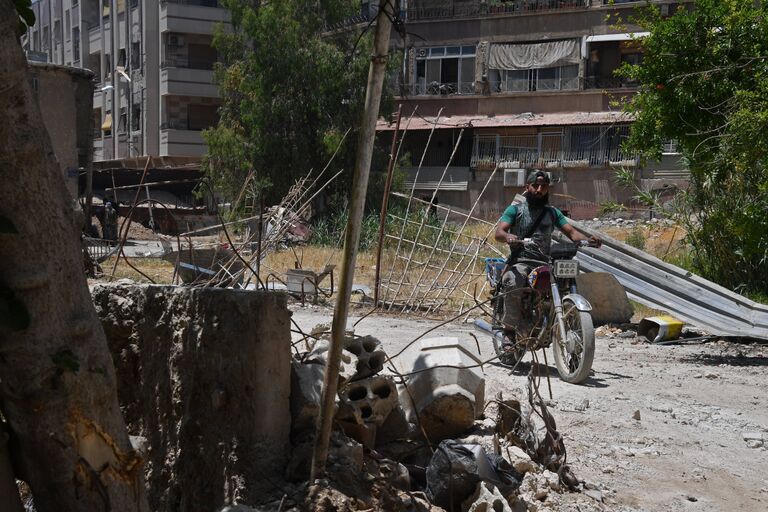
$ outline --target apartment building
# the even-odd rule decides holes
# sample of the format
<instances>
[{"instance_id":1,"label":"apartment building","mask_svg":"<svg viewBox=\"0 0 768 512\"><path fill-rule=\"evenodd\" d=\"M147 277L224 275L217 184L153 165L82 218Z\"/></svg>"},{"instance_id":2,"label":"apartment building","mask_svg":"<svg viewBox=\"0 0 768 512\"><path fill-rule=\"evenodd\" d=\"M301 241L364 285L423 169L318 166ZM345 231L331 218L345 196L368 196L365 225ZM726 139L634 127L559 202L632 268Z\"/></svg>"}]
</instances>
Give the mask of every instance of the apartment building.
<instances>
[{"instance_id":1,"label":"apartment building","mask_svg":"<svg viewBox=\"0 0 768 512\"><path fill-rule=\"evenodd\" d=\"M633 13L645 1L607 0L408 0L400 5L408 36L395 39L394 48L404 54L399 86L399 99L406 117L418 106L417 114L410 122L404 148L412 158L407 180L420 196L438 192L439 202L469 209L496 168L493 182L483 194L478 213L493 215L523 186L526 167L545 168L554 178L553 201L577 218L593 217L604 202L629 200L630 192L617 187L613 178L616 168L632 169L641 187L659 191L685 185L687 175L671 141L662 160L641 168L638 159L622 150L621 142L628 136L631 119L622 113L618 103L636 92L636 84L615 76L613 71L624 63L639 63L643 55L635 39L644 35L631 21ZM688 2L658 1L663 15L672 15ZM378 128L384 140L395 126L382 120ZM456 152L441 183L440 178L455 148ZM427 152L423 152L433 127L434 131ZM416 180L416 169L423 158L422 168Z\"/></svg>"},{"instance_id":2,"label":"apartment building","mask_svg":"<svg viewBox=\"0 0 768 512\"><path fill-rule=\"evenodd\" d=\"M29 60L89 69L95 74L96 83L92 107L93 122L94 161L131 161L142 156L175 157L177 162L194 161L207 151L200 130L217 123L217 111L220 101L217 88L213 83L213 66L218 56L211 45L214 28L220 22L227 23L227 14L215 0L39 0L32 5L38 21L28 31L22 41Z\"/></svg>"}]
</instances>

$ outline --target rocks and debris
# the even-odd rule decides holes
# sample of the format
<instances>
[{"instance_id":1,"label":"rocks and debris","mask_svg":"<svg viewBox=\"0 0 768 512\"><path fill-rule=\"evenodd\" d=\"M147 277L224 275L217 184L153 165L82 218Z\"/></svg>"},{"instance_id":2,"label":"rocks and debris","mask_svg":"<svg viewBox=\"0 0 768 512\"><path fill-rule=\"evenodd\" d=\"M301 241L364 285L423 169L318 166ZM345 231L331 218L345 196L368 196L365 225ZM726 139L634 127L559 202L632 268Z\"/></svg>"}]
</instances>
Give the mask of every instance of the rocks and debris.
<instances>
[{"instance_id":1,"label":"rocks and debris","mask_svg":"<svg viewBox=\"0 0 768 512\"><path fill-rule=\"evenodd\" d=\"M426 471L427 485L427 494L432 502L448 510L454 510L457 505L467 500L475 492L479 482L488 482L501 489L508 495L520 485L521 476L502 456L489 456L481 446L464 444L454 440L445 440L438 446Z\"/></svg>"},{"instance_id":2,"label":"rocks and debris","mask_svg":"<svg viewBox=\"0 0 768 512\"><path fill-rule=\"evenodd\" d=\"M566 449L545 402L531 394L527 404L500 396L490 404L484 402L484 375L474 354L474 345L451 337L422 340L412 352L404 351L395 361L394 376L381 372L387 357L374 337L356 337L349 331L345 340L343 370L339 378L336 414L327 467L327 480L308 485L299 498L293 498L289 505L300 510L422 510L501 511L546 510L541 505L558 503L558 494L578 487L578 483L563 462ZM313 428L320 396L328 345L328 327L321 325L313 329L311 337L320 339L305 344L306 351L293 357L293 386L290 405L293 415L293 454L285 476L291 483L306 480L311 465ZM495 405L495 418L482 415L489 405ZM437 419L447 419L447 425L436 425ZM527 495L520 485L527 477Z\"/></svg>"}]
</instances>

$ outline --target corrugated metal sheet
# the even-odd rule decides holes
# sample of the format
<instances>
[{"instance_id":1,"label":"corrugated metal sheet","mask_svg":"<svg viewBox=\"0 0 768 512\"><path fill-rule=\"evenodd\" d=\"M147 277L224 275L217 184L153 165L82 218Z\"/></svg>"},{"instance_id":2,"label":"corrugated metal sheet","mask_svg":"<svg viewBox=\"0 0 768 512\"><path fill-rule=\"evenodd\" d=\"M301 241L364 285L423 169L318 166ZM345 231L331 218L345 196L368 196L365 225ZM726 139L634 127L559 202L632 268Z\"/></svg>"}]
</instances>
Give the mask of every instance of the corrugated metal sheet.
<instances>
[{"instance_id":1,"label":"corrugated metal sheet","mask_svg":"<svg viewBox=\"0 0 768 512\"><path fill-rule=\"evenodd\" d=\"M531 113L497 116L453 116L436 118L427 116L413 118L410 122L408 130L431 130L437 120L437 129L464 128L470 127L479 128L537 126L560 126L626 123L632 122L632 117L622 112L600 111L602 112L579 112L535 114ZM377 124L377 131L391 131L395 129L395 124L380 119Z\"/></svg>"},{"instance_id":2,"label":"corrugated metal sheet","mask_svg":"<svg viewBox=\"0 0 768 512\"><path fill-rule=\"evenodd\" d=\"M650 307L665 311L691 325L717 335L747 337L768 340L768 306L757 303L718 285L600 233L588 229L576 222L571 223L581 231L588 234L598 234L604 242L602 249L588 249L579 252L577 257L583 269L589 272L596 271L613 273L624 287L631 299Z\"/></svg>"}]
</instances>

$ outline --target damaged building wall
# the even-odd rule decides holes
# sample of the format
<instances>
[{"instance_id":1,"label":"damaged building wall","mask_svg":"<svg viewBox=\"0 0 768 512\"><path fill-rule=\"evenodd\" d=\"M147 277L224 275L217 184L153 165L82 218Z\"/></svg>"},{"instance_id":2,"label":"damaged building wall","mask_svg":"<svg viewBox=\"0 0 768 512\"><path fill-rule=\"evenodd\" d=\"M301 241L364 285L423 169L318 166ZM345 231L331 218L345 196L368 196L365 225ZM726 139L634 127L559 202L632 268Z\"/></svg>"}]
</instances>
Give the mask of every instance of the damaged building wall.
<instances>
[{"instance_id":1,"label":"damaged building wall","mask_svg":"<svg viewBox=\"0 0 768 512\"><path fill-rule=\"evenodd\" d=\"M92 291L95 306L104 328L117 372L119 399L130 434L147 446L145 471L151 508L156 511L181 511L214 510L228 502L256 502L259 495L268 492L272 476L281 474L289 453L290 410L290 319L285 294L206 288L117 284L95 286Z\"/></svg>"},{"instance_id":2,"label":"damaged building wall","mask_svg":"<svg viewBox=\"0 0 768 512\"><path fill-rule=\"evenodd\" d=\"M78 196L78 176L80 168L88 168L92 162L92 145L93 119L91 114L93 91L93 73L88 70L50 64L30 62L29 67L32 80L32 90L41 112L44 124L49 134L55 155L65 179L66 185L72 199Z\"/></svg>"}]
</instances>

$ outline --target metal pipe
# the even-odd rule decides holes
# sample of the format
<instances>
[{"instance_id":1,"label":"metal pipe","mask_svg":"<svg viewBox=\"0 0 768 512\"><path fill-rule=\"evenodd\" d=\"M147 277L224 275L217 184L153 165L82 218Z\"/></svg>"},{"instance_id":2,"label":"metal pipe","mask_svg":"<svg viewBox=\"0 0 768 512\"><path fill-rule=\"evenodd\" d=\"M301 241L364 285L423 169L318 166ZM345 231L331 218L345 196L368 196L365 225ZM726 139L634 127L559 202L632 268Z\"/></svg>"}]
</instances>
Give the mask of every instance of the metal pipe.
<instances>
[{"instance_id":1,"label":"metal pipe","mask_svg":"<svg viewBox=\"0 0 768 512\"><path fill-rule=\"evenodd\" d=\"M396 156L396 146L399 133L402 109L402 102L398 107L396 127L393 135L391 149L390 157L381 208L376 259L375 284L374 289L374 308L378 307L380 280L380 269L386 217L388 206L389 195L391 187Z\"/></svg>"},{"instance_id":2,"label":"metal pipe","mask_svg":"<svg viewBox=\"0 0 768 512\"><path fill-rule=\"evenodd\" d=\"M377 17L373 56L370 64L365 103L359 135L350 206L350 212L346 230L341 276L332 325L332 336L327 358L321 403L317 424L317 432L313 452L311 472L311 481L324 475L329 447L343 341L346 329L348 310L361 227L362 218L374 145L375 132L387 62L390 36L392 27L391 18L395 15L392 0L382 0Z\"/></svg>"}]
</instances>

